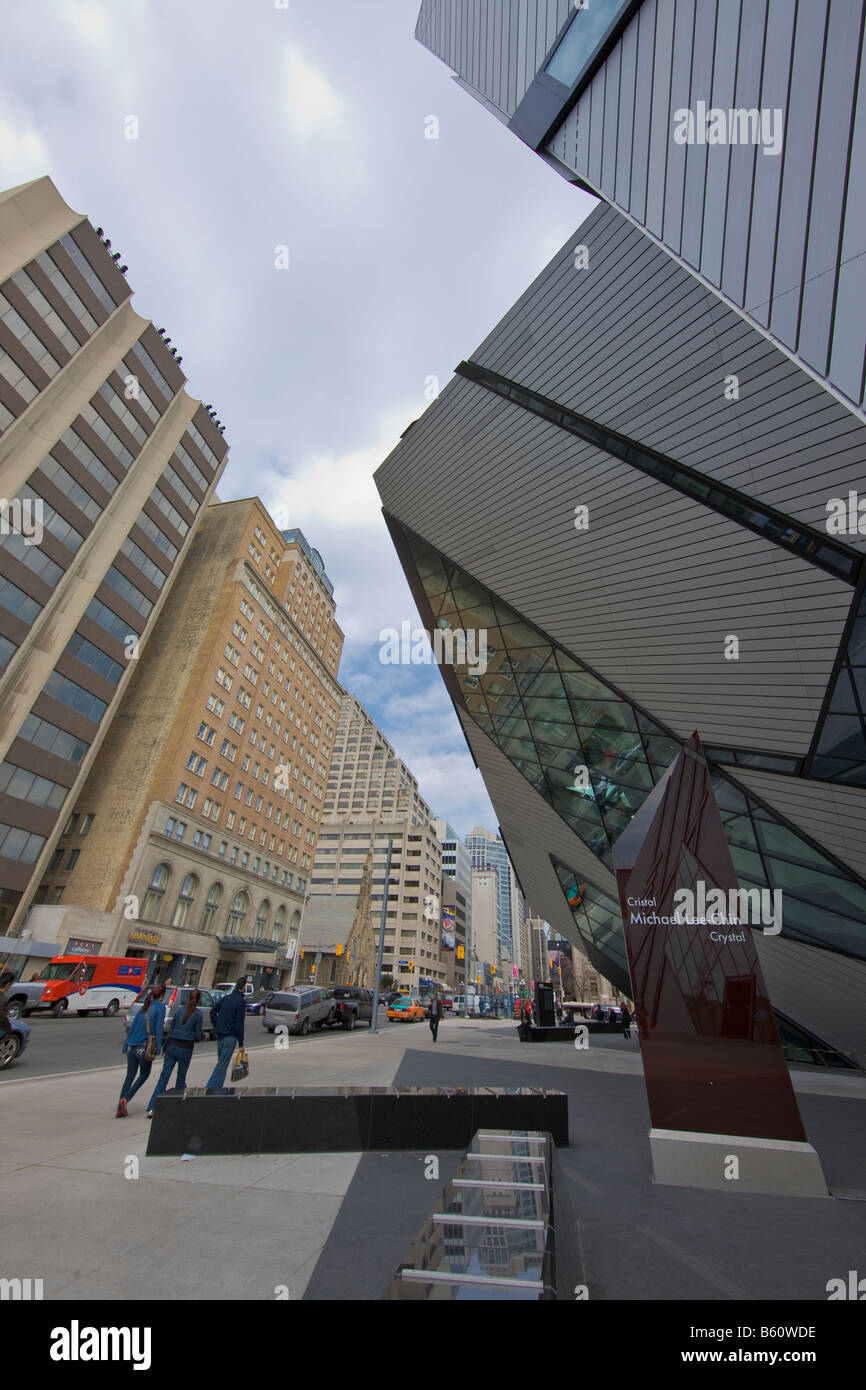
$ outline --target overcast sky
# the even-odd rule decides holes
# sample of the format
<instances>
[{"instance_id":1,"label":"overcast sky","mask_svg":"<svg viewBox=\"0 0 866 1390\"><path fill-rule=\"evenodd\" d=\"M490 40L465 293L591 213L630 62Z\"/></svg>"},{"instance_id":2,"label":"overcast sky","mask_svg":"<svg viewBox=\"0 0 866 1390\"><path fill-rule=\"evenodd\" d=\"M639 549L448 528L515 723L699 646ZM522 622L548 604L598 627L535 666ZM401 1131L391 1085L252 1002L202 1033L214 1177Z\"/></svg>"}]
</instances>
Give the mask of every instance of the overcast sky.
<instances>
[{"instance_id":1,"label":"overcast sky","mask_svg":"<svg viewBox=\"0 0 866 1390\"><path fill-rule=\"evenodd\" d=\"M381 515L372 473L427 404L424 384L434 375L444 388L457 362L468 357L595 204L561 180L454 82L448 69L413 39L420 0L286 0L184 0L28 0L4 10L4 84L0 99L0 185L6 188L49 173L68 203L104 229L128 266L136 311L166 328L182 356L190 393L215 405L231 448L219 490L223 500L257 493L269 508L283 507L325 559L346 640L340 673L417 776L425 799L464 834L479 822L494 830L497 821L436 667L381 666L379 630L419 620ZM424 138L430 115L439 118L439 140ZM280 246L288 247L288 269L275 268Z\"/></svg>"}]
</instances>

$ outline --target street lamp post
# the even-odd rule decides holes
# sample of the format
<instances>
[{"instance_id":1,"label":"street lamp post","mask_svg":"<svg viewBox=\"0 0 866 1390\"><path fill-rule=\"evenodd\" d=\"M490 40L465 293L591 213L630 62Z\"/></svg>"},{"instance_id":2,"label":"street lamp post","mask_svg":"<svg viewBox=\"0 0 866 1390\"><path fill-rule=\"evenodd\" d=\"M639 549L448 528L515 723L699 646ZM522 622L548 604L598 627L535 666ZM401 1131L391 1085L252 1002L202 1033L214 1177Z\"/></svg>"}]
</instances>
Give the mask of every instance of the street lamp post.
<instances>
[{"instance_id":1,"label":"street lamp post","mask_svg":"<svg viewBox=\"0 0 866 1390\"><path fill-rule=\"evenodd\" d=\"M289 989L294 986L296 979L297 967L300 956L300 943L303 925L303 919L310 891L308 886L305 891L300 920L298 926L298 932L295 942L295 947L290 978Z\"/></svg>"},{"instance_id":2,"label":"street lamp post","mask_svg":"<svg viewBox=\"0 0 866 1390\"><path fill-rule=\"evenodd\" d=\"M390 873L393 843L393 839L389 836L387 851L379 940L374 985L374 993L370 1031L376 1034L379 1003L379 996L380 984L385 938L387 907L390 883Z\"/></svg>"}]
</instances>

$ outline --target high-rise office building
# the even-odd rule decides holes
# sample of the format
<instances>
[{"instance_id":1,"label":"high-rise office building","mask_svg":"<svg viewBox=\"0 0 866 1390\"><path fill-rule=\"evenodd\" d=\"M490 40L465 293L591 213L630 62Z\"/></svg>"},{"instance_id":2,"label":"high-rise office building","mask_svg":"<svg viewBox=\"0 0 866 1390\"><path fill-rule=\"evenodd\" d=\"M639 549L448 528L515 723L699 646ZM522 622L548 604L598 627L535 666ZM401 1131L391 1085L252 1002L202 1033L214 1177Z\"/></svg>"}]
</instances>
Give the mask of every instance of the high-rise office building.
<instances>
[{"instance_id":1,"label":"high-rise office building","mask_svg":"<svg viewBox=\"0 0 866 1390\"><path fill-rule=\"evenodd\" d=\"M320 827L341 691L324 660L333 640L339 656L342 640L323 575L309 580L306 542L296 533L281 534L258 498L210 506L183 565L182 580L171 594L82 790L39 890L46 906L33 908L34 934L43 936L49 923L57 941L67 929L89 927L115 954L148 956L148 977L206 984L248 976L256 986L284 983L290 968ZM288 610L305 574L327 612L324 637L315 649Z\"/></svg>"},{"instance_id":2,"label":"high-rise office building","mask_svg":"<svg viewBox=\"0 0 866 1390\"><path fill-rule=\"evenodd\" d=\"M99 228L67 205L49 178L0 193L0 718L0 929L19 934L34 893L49 864L56 862L59 837L153 631L226 461L227 447L213 412L182 390L186 377L170 338L132 310L124 267Z\"/></svg>"},{"instance_id":3,"label":"high-rise office building","mask_svg":"<svg viewBox=\"0 0 866 1390\"><path fill-rule=\"evenodd\" d=\"M783 897L781 932L753 933L789 1057L837 1064L866 1058L866 706L863 702L866 536L861 528L864 245L862 14L858 5L655 1L589 4L424 0L417 33L525 142L601 202L377 471L385 514L426 628L484 629L493 654L483 675L458 665L442 672L531 904L624 994L630 984L610 852L615 841L695 728L701 733L741 887ZM485 495L483 525L471 502Z\"/></svg>"},{"instance_id":4,"label":"high-rise office building","mask_svg":"<svg viewBox=\"0 0 866 1390\"><path fill-rule=\"evenodd\" d=\"M501 980L501 959L498 929L499 898L498 871L494 865L472 870L472 914L473 926L470 944L470 983L474 977L477 987L486 994L497 977Z\"/></svg>"},{"instance_id":5,"label":"high-rise office building","mask_svg":"<svg viewBox=\"0 0 866 1390\"><path fill-rule=\"evenodd\" d=\"M336 740L311 887L313 894L357 895L367 854L374 851L372 910L377 933L382 905L387 842L393 840L391 875L387 906L383 971L411 990L425 993L447 981L441 954L441 848L430 809L419 793L417 780L354 695L344 693L339 713Z\"/></svg>"},{"instance_id":6,"label":"high-rise office building","mask_svg":"<svg viewBox=\"0 0 866 1390\"><path fill-rule=\"evenodd\" d=\"M467 925L471 930L471 895L473 862L467 846L450 823L441 819L434 819L433 824L442 849L442 877L453 880L463 908Z\"/></svg>"},{"instance_id":7,"label":"high-rise office building","mask_svg":"<svg viewBox=\"0 0 866 1390\"><path fill-rule=\"evenodd\" d=\"M517 896L520 889L502 837L479 827L474 827L465 840L473 868L495 867L497 871L497 891L498 895L497 924L498 951L510 960L515 959L515 946L513 940L514 924L518 906Z\"/></svg>"}]
</instances>

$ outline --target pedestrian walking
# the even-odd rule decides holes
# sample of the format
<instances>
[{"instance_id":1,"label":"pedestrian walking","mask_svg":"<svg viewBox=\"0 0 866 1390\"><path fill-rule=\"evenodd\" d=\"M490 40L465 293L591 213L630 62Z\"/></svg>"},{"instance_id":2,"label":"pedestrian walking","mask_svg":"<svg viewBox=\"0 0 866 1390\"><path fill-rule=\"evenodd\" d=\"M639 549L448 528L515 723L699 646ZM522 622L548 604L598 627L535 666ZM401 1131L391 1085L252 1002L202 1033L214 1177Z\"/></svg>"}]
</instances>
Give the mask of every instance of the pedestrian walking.
<instances>
[{"instance_id":1,"label":"pedestrian walking","mask_svg":"<svg viewBox=\"0 0 866 1390\"><path fill-rule=\"evenodd\" d=\"M630 1040L631 1016L630 1010L627 1003L623 1003L621 1011L623 1027L623 1034L625 1038Z\"/></svg>"},{"instance_id":2,"label":"pedestrian walking","mask_svg":"<svg viewBox=\"0 0 866 1390\"><path fill-rule=\"evenodd\" d=\"M430 1005L429 1024L433 1038L434 1044L437 1040L438 1036L438 1028L443 1016L443 1007L441 998L438 994L433 997Z\"/></svg>"},{"instance_id":3,"label":"pedestrian walking","mask_svg":"<svg viewBox=\"0 0 866 1390\"><path fill-rule=\"evenodd\" d=\"M162 1049L165 1006L162 1000L165 993L165 985L157 985L150 988L143 1001L141 1009L130 1026L122 1050L127 1059L127 1074L119 1098L115 1118L127 1117L127 1104L148 1079L155 1059Z\"/></svg>"},{"instance_id":4,"label":"pedestrian walking","mask_svg":"<svg viewBox=\"0 0 866 1390\"><path fill-rule=\"evenodd\" d=\"M524 1003L523 1010L523 1021L528 1030L532 1025L532 1011L530 1003L528 1001Z\"/></svg>"},{"instance_id":5,"label":"pedestrian walking","mask_svg":"<svg viewBox=\"0 0 866 1390\"><path fill-rule=\"evenodd\" d=\"M182 1014L179 1008L170 1026L165 1048L165 1058L161 1074L148 1104L147 1113L148 1118L152 1117L156 1100L166 1089L173 1070L177 1067L176 1085L178 1089L184 1089L188 1069L192 1058L194 1045L204 1037L203 1017L198 1005L200 1001L200 991L192 989Z\"/></svg>"},{"instance_id":6,"label":"pedestrian walking","mask_svg":"<svg viewBox=\"0 0 866 1390\"><path fill-rule=\"evenodd\" d=\"M246 1009L244 990L244 981L237 982L233 991L222 996L211 1009L211 1018L217 1041L217 1063L207 1083L207 1090L215 1090L223 1088L228 1067L237 1046L243 1046Z\"/></svg>"}]
</instances>

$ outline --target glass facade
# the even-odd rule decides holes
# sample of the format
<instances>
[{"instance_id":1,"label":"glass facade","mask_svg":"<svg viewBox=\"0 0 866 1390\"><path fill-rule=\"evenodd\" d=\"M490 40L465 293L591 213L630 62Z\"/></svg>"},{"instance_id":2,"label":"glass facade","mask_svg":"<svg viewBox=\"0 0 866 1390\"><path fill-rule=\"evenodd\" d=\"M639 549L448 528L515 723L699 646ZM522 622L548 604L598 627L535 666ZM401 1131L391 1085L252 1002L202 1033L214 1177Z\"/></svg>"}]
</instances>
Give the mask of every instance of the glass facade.
<instances>
[{"instance_id":1,"label":"glass facade","mask_svg":"<svg viewBox=\"0 0 866 1390\"><path fill-rule=\"evenodd\" d=\"M547 74L571 90L586 71L617 22L629 7L630 0L590 0L575 0L576 13L546 67Z\"/></svg>"},{"instance_id":2,"label":"glass facade","mask_svg":"<svg viewBox=\"0 0 866 1390\"><path fill-rule=\"evenodd\" d=\"M861 597L858 612L846 646L830 699L828 709L821 726L810 771L813 777L866 786L866 592Z\"/></svg>"},{"instance_id":3,"label":"glass facade","mask_svg":"<svg viewBox=\"0 0 866 1390\"><path fill-rule=\"evenodd\" d=\"M612 845L679 752L680 741L470 576L421 539L403 532L429 606L431 625L468 631L486 629L487 668L456 664L453 668L467 712L543 799L608 869L612 869ZM866 960L866 885L824 853L819 846L784 822L718 767L712 767L712 781L741 887L783 891L783 935ZM588 888L577 929L588 934L613 968L626 969L619 905Z\"/></svg>"}]
</instances>

